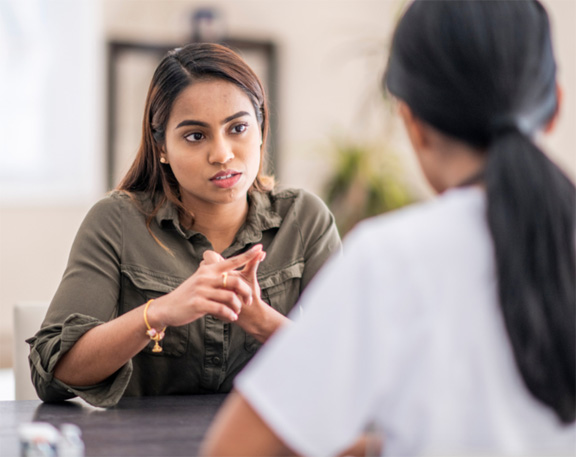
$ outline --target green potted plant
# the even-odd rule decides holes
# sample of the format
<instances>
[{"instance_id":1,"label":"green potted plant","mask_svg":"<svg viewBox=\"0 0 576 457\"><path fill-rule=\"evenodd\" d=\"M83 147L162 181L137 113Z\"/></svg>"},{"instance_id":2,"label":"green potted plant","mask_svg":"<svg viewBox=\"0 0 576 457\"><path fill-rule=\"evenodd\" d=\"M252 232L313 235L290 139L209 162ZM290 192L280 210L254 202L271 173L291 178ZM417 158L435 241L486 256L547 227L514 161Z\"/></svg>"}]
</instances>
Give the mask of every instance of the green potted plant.
<instances>
[{"instance_id":1,"label":"green potted plant","mask_svg":"<svg viewBox=\"0 0 576 457\"><path fill-rule=\"evenodd\" d=\"M417 200L415 194L405 182L403 170L397 155L385 144L370 145L344 141L337 141L334 154L336 161L334 171L325 184L323 196L325 201L333 213L341 236L345 235L360 220L402 207Z\"/></svg>"}]
</instances>

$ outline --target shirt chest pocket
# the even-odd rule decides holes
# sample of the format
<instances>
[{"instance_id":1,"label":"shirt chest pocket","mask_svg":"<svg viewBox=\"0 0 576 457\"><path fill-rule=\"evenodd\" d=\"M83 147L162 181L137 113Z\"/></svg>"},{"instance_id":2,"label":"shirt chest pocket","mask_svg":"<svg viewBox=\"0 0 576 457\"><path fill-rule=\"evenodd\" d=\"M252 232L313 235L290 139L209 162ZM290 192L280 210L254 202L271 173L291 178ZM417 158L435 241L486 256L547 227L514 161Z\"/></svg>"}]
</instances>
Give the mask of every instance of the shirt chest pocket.
<instances>
[{"instance_id":1,"label":"shirt chest pocket","mask_svg":"<svg viewBox=\"0 0 576 457\"><path fill-rule=\"evenodd\" d=\"M292 309L299 298L301 286L301 279L304 269L304 262L300 261L273 273L259 278L262 298L275 309L286 316Z\"/></svg>"},{"instance_id":2,"label":"shirt chest pocket","mask_svg":"<svg viewBox=\"0 0 576 457\"><path fill-rule=\"evenodd\" d=\"M299 299L301 287L301 280L303 273L305 264L302 260L282 269L258 278L262 299L276 310L285 316L289 314ZM250 335L246 333L246 349L250 352L254 352L262 345L257 340Z\"/></svg>"},{"instance_id":3,"label":"shirt chest pocket","mask_svg":"<svg viewBox=\"0 0 576 457\"><path fill-rule=\"evenodd\" d=\"M123 266L121 270L122 274L122 282L120 300L120 314L125 313L145 303L150 300L164 295L172 291L183 281L182 279L163 275L159 275L138 267L128 266ZM151 351L154 346L153 341L144 348L143 353L161 357L169 356L178 357L183 355L187 350L189 335L189 326L184 326L180 327L170 327L166 329L164 338L160 344L164 351L157 353Z\"/></svg>"}]
</instances>

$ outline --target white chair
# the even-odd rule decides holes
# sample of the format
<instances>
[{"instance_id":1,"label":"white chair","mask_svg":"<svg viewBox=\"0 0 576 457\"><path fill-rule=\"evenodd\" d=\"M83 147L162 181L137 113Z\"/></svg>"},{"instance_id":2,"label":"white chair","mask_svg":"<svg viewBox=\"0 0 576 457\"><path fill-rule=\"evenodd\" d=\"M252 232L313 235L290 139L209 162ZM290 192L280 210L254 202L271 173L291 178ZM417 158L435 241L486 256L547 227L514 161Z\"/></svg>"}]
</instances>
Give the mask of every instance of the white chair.
<instances>
[{"instance_id":1,"label":"white chair","mask_svg":"<svg viewBox=\"0 0 576 457\"><path fill-rule=\"evenodd\" d=\"M40 328L48 308L48 303L28 302L24 302L15 304L13 315L14 323L14 372L15 400L31 400L38 399L35 389L32 384L28 359L29 351L29 345L24 341L28 338L34 335Z\"/></svg>"}]
</instances>

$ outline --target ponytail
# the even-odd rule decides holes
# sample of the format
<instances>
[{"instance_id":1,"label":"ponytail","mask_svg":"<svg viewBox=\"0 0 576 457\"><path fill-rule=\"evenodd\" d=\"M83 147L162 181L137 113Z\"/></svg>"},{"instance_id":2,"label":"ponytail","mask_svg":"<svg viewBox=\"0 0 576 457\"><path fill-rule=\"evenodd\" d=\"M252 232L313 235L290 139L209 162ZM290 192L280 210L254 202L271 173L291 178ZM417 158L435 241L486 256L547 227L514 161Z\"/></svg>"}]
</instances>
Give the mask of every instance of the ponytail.
<instances>
[{"instance_id":1,"label":"ponytail","mask_svg":"<svg viewBox=\"0 0 576 457\"><path fill-rule=\"evenodd\" d=\"M441 132L486 152L486 164L483 176L487 195L487 222L493 239L500 308L516 364L528 390L534 397L552 409L563 423L575 422L576 396L576 283L576 191L574 185L530 139L531 135L541 129L557 112L556 67L548 15L539 1L472 2L463 0L439 2L415 0L405 12L396 29L384 82L390 92L405 102L417 116Z\"/></svg>"},{"instance_id":2,"label":"ponytail","mask_svg":"<svg viewBox=\"0 0 576 457\"><path fill-rule=\"evenodd\" d=\"M487 195L487 219L494 243L497 270L499 299L504 321L517 365L526 386L535 397L553 409L561 422L568 423L575 421L576 387L575 363L576 279L575 253L576 217L576 191L574 185L546 155L526 136L517 129L512 128L498 133L489 147L485 176Z\"/></svg>"}]
</instances>

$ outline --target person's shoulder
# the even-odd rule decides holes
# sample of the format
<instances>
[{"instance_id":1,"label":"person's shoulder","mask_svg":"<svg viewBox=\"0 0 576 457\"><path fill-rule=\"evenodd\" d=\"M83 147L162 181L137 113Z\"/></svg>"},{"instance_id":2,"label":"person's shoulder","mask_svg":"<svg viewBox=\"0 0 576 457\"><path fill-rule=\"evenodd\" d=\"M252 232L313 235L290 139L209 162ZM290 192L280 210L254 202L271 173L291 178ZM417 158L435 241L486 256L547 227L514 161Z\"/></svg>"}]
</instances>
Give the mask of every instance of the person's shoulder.
<instances>
[{"instance_id":1,"label":"person's shoulder","mask_svg":"<svg viewBox=\"0 0 576 457\"><path fill-rule=\"evenodd\" d=\"M442 195L423 202L412 204L400 209L361 221L354 229L357 238L386 240L391 239L397 244L404 240L408 243L413 244L420 242L427 243L457 236L461 233L465 234L484 225L484 217L485 200L483 191L477 188L468 188L451 190Z\"/></svg>"},{"instance_id":2,"label":"person's shoulder","mask_svg":"<svg viewBox=\"0 0 576 457\"><path fill-rule=\"evenodd\" d=\"M313 214L320 214L329 212L328 208L322 199L314 193L301 188L284 188L280 187L269 192L269 198L273 205L280 209L288 210L289 208L298 209L305 212Z\"/></svg>"},{"instance_id":3,"label":"person's shoulder","mask_svg":"<svg viewBox=\"0 0 576 457\"><path fill-rule=\"evenodd\" d=\"M121 191L114 190L101 197L92 207L90 211L92 212L105 213L112 213L118 211L124 210L128 207L132 205L131 198L129 194L125 192Z\"/></svg>"},{"instance_id":4,"label":"person's shoulder","mask_svg":"<svg viewBox=\"0 0 576 457\"><path fill-rule=\"evenodd\" d=\"M148 204L149 199L145 194L139 193L131 193L115 190L108 193L95 203L91 208L88 214L88 217L97 218L123 217L141 213L139 209Z\"/></svg>"}]
</instances>

